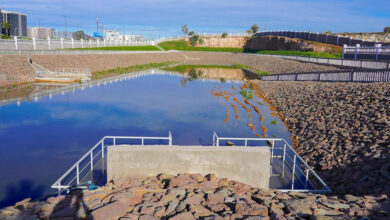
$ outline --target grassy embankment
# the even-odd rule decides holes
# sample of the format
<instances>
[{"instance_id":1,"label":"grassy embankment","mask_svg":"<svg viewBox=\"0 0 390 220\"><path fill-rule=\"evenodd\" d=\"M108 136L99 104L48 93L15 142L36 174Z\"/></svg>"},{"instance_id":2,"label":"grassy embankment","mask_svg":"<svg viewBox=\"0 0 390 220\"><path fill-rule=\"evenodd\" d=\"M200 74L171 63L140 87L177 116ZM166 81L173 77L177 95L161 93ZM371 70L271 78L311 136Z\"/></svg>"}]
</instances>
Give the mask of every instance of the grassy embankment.
<instances>
[{"instance_id":1,"label":"grassy embankment","mask_svg":"<svg viewBox=\"0 0 390 220\"><path fill-rule=\"evenodd\" d=\"M184 41L166 41L168 42L163 42L158 45L165 50L193 51L197 51L220 52L238 52L236 53L242 52L253 53L264 54L287 55L298 56L302 56L328 58L341 58L343 54L339 53L316 52L308 51L261 51L247 50L243 48L225 48L203 47L196 47L188 46L186 42Z\"/></svg>"},{"instance_id":2,"label":"grassy embankment","mask_svg":"<svg viewBox=\"0 0 390 220\"><path fill-rule=\"evenodd\" d=\"M154 68L161 68L166 67L170 65L176 63L172 61L168 62L152 63L145 64L135 65L134 65L126 67L118 67L114 69L105 70L93 72L92 79L96 80L97 79L105 78L111 76L128 73L136 71L139 71Z\"/></svg>"},{"instance_id":3,"label":"grassy embankment","mask_svg":"<svg viewBox=\"0 0 390 220\"><path fill-rule=\"evenodd\" d=\"M342 58L342 53L332 53L322 52L304 51L258 51L255 53L260 54L266 54L281 55L300 56L314 57L325 58Z\"/></svg>"},{"instance_id":4,"label":"grassy embankment","mask_svg":"<svg viewBox=\"0 0 390 220\"><path fill-rule=\"evenodd\" d=\"M151 46L119 46L101 47L83 48L68 48L65 50L103 50L122 51L160 51L160 49L155 46Z\"/></svg>"},{"instance_id":5,"label":"grassy embankment","mask_svg":"<svg viewBox=\"0 0 390 220\"><path fill-rule=\"evenodd\" d=\"M188 46L186 41L166 41L168 42L163 42L159 44L158 45L165 50L170 50L189 51L196 51L215 52L234 52L239 53L244 51L244 49L242 48L225 48L205 47L196 47Z\"/></svg>"},{"instance_id":6,"label":"grassy embankment","mask_svg":"<svg viewBox=\"0 0 390 220\"><path fill-rule=\"evenodd\" d=\"M161 68L162 70L179 72L182 73L184 73L192 69L199 68L213 68L232 69L236 69L249 68L251 67L242 64L236 63L232 65L178 65L170 67L165 67Z\"/></svg>"}]
</instances>

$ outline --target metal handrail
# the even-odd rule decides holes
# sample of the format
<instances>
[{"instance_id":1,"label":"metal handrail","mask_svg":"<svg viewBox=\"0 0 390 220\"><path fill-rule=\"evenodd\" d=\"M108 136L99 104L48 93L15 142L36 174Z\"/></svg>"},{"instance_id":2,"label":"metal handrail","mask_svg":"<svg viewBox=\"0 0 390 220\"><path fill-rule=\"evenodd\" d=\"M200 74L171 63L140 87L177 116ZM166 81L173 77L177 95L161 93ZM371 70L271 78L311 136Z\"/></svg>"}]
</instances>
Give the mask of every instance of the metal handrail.
<instances>
[{"instance_id":1,"label":"metal handrail","mask_svg":"<svg viewBox=\"0 0 390 220\"><path fill-rule=\"evenodd\" d=\"M305 161L297 154L293 148L285 139L279 138L257 138L235 137L219 137L214 130L213 137L213 146L220 147L220 140L235 140L244 141L243 147L248 147L248 141L266 141L271 143L271 164L273 163L275 146L275 141L281 141L284 146L283 149L283 165L282 163L283 169L282 174L284 178L285 172L285 165L289 166L289 164L285 162L286 157L290 157L293 161L292 174L291 189L281 189L281 191L287 191L310 192L322 192L324 193L331 192L331 189L327 185ZM306 168L305 183L305 189L294 189L294 179L296 175L296 170L297 162L301 163ZM310 184L309 176L309 172L319 181L323 188L319 190L315 189L307 189L307 185ZM293 159L290 155L286 154L287 149L294 153ZM271 176L272 174L272 165L271 167ZM304 173L301 169L300 172ZM282 148L275 148L278 149L282 149Z\"/></svg>"},{"instance_id":2,"label":"metal handrail","mask_svg":"<svg viewBox=\"0 0 390 220\"><path fill-rule=\"evenodd\" d=\"M70 184L76 179L76 186L80 184L80 173L86 169L90 165L91 169L90 172L93 172L94 166L93 160L101 153L102 157L102 162L105 158L104 151L107 146L105 146L104 141L110 139L114 142L112 146L116 146L116 140L118 139L137 140L141 140L141 146L145 146L145 140L168 140L168 145L172 147L172 135L170 131L168 137L155 137L133 136L105 136L101 139L85 154L74 164L53 184L52 184L51 188L58 189L58 193L61 194L65 190L69 189L75 185ZM66 185L62 185L62 181L66 179L70 173L74 171L76 168L76 176L69 181ZM80 165L89 155L90 160L80 171ZM101 146L101 149L94 156L94 151Z\"/></svg>"}]
</instances>

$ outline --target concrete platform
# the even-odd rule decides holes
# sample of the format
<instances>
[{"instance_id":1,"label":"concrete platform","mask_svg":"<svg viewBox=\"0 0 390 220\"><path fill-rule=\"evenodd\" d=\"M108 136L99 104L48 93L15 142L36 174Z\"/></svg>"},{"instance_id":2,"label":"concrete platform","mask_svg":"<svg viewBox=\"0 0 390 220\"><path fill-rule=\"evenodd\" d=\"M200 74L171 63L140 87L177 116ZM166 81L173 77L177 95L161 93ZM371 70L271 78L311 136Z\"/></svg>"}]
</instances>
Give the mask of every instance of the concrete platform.
<instances>
[{"instance_id":1,"label":"concrete platform","mask_svg":"<svg viewBox=\"0 0 390 220\"><path fill-rule=\"evenodd\" d=\"M115 146L108 146L107 157L107 180L136 176L154 176L160 173L166 173L174 175L181 173L199 173L203 175L210 173L214 173L219 177L224 177L246 183L259 188L269 188L270 174L270 147L229 147L195 146L165 146L153 145L146 146L124 145L117 145Z\"/></svg>"}]
</instances>

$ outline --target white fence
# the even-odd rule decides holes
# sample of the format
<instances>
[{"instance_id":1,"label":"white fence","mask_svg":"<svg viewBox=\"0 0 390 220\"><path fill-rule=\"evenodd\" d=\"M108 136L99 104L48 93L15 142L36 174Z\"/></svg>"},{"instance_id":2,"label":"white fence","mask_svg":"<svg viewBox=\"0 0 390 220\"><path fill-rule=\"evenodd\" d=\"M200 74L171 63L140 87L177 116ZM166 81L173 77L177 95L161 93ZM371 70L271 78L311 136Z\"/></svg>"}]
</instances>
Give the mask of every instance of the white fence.
<instances>
[{"instance_id":1,"label":"white fence","mask_svg":"<svg viewBox=\"0 0 390 220\"><path fill-rule=\"evenodd\" d=\"M6 40L4 39L0 40L0 50L54 50L59 49L82 48L110 47L117 46L140 46L155 45L155 41L145 40L106 40L92 39L88 40L62 39L51 39L49 38L45 40L39 39L25 40L21 40L15 37L13 40Z\"/></svg>"},{"instance_id":2,"label":"white fence","mask_svg":"<svg viewBox=\"0 0 390 220\"><path fill-rule=\"evenodd\" d=\"M358 44L355 46L350 46L344 45L343 52L343 58L354 59L354 60L361 59L366 59L385 60L390 60L390 46L383 46L380 44L378 44L374 46L368 46L362 47Z\"/></svg>"}]
</instances>

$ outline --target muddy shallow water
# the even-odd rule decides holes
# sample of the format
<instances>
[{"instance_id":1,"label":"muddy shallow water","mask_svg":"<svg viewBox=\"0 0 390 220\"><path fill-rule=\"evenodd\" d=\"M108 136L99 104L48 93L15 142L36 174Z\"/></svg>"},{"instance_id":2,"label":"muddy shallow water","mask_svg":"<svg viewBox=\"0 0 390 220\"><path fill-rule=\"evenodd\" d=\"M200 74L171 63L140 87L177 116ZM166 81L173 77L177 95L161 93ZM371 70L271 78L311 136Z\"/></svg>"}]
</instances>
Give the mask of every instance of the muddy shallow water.
<instances>
[{"instance_id":1,"label":"muddy shallow water","mask_svg":"<svg viewBox=\"0 0 390 220\"><path fill-rule=\"evenodd\" d=\"M266 102L260 98L251 84L222 78L220 71L213 80L208 78L209 71L203 70L202 76L192 74L164 74L164 70L133 78L124 75L121 81L104 83L67 92L58 93L17 103L12 103L1 107L0 141L0 172L3 176L0 180L0 207L12 204L27 197L39 198L50 191L50 185L57 179L77 160L105 135L148 136L167 136L171 130L174 145L211 145L214 130L219 136L240 137L282 137L290 142L290 134ZM252 97L246 101L244 97Z\"/></svg>"}]
</instances>

